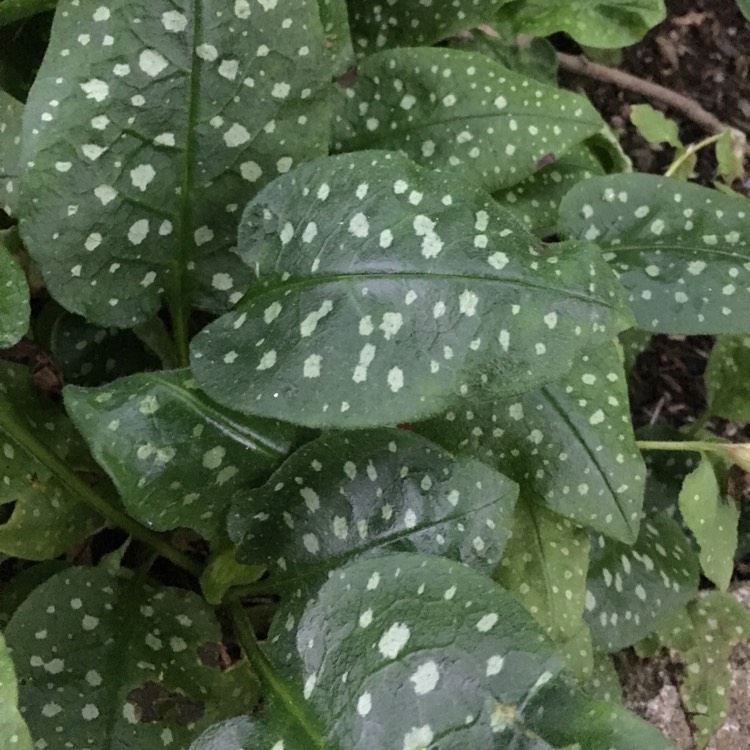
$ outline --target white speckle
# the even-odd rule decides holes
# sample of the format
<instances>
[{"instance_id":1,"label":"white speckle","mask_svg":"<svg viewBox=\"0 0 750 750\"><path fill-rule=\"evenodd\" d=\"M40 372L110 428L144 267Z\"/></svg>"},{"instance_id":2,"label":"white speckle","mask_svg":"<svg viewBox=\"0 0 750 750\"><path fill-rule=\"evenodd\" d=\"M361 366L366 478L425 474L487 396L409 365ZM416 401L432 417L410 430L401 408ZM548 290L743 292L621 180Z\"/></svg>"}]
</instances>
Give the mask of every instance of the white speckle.
<instances>
[{"instance_id":1,"label":"white speckle","mask_svg":"<svg viewBox=\"0 0 750 750\"><path fill-rule=\"evenodd\" d=\"M208 243L214 239L214 233L209 227L204 225L204 226L198 228L194 233L194 240L196 247L200 247Z\"/></svg>"},{"instance_id":2,"label":"white speckle","mask_svg":"<svg viewBox=\"0 0 750 750\"><path fill-rule=\"evenodd\" d=\"M263 355L259 364L256 369L260 371L266 370L272 368L276 364L277 358L277 354L275 350L270 350Z\"/></svg>"},{"instance_id":3,"label":"white speckle","mask_svg":"<svg viewBox=\"0 0 750 750\"><path fill-rule=\"evenodd\" d=\"M479 299L475 293L465 289L459 297L460 312L468 317L473 317L476 313L476 309Z\"/></svg>"},{"instance_id":4,"label":"white speckle","mask_svg":"<svg viewBox=\"0 0 750 750\"><path fill-rule=\"evenodd\" d=\"M263 172L260 166L254 161L250 161L240 164L240 172L243 179L249 182L254 183L262 176Z\"/></svg>"},{"instance_id":5,"label":"white speckle","mask_svg":"<svg viewBox=\"0 0 750 750\"><path fill-rule=\"evenodd\" d=\"M490 657L487 661L486 666L486 676L494 676L500 673L503 667L504 663L504 658L499 655L495 655Z\"/></svg>"},{"instance_id":6,"label":"white speckle","mask_svg":"<svg viewBox=\"0 0 750 750\"><path fill-rule=\"evenodd\" d=\"M110 19L111 15L109 8L104 6L100 6L93 14L93 20L96 22L101 22L106 21Z\"/></svg>"},{"instance_id":7,"label":"white speckle","mask_svg":"<svg viewBox=\"0 0 750 750\"><path fill-rule=\"evenodd\" d=\"M303 693L305 699L309 699L315 687L317 680L316 674L311 674L305 682L304 686Z\"/></svg>"},{"instance_id":8,"label":"white speckle","mask_svg":"<svg viewBox=\"0 0 750 750\"><path fill-rule=\"evenodd\" d=\"M498 615L494 613L489 613L491 614L484 615L479 621L476 626L476 629L480 632L484 633L488 632L495 626L499 619Z\"/></svg>"},{"instance_id":9,"label":"white speckle","mask_svg":"<svg viewBox=\"0 0 750 750\"><path fill-rule=\"evenodd\" d=\"M81 88L87 96L87 99L92 99L99 103L103 101L109 96L109 88L106 82L99 79L92 79L80 85Z\"/></svg>"},{"instance_id":10,"label":"white speckle","mask_svg":"<svg viewBox=\"0 0 750 750\"><path fill-rule=\"evenodd\" d=\"M404 384L404 379L402 370L398 367L394 367L388 372L387 381L391 391L395 393L401 390Z\"/></svg>"},{"instance_id":11,"label":"white speckle","mask_svg":"<svg viewBox=\"0 0 750 750\"><path fill-rule=\"evenodd\" d=\"M354 236L360 238L364 238L368 236L369 232L369 224L368 220L364 214L360 212L353 216L349 223L349 232Z\"/></svg>"},{"instance_id":12,"label":"white speckle","mask_svg":"<svg viewBox=\"0 0 750 750\"><path fill-rule=\"evenodd\" d=\"M421 727L413 727L404 737L403 745L401 750L427 750L434 739L434 733L429 725L425 725Z\"/></svg>"},{"instance_id":13,"label":"white speckle","mask_svg":"<svg viewBox=\"0 0 750 750\"><path fill-rule=\"evenodd\" d=\"M390 247L393 241L393 235L390 229L386 229L381 232L379 240L380 247L383 249L386 249Z\"/></svg>"},{"instance_id":14,"label":"white speckle","mask_svg":"<svg viewBox=\"0 0 750 750\"><path fill-rule=\"evenodd\" d=\"M366 692L359 697L357 704L357 711L359 715L363 717L367 716L370 712L372 707L372 698L370 693Z\"/></svg>"},{"instance_id":15,"label":"white speckle","mask_svg":"<svg viewBox=\"0 0 750 750\"><path fill-rule=\"evenodd\" d=\"M605 419L605 415L601 409L599 409L590 416L589 420L590 424L595 425L602 423Z\"/></svg>"},{"instance_id":16,"label":"white speckle","mask_svg":"<svg viewBox=\"0 0 750 750\"><path fill-rule=\"evenodd\" d=\"M312 354L305 360L303 370L303 376L306 378L319 378L321 371L321 365L322 357L316 354Z\"/></svg>"},{"instance_id":17,"label":"white speckle","mask_svg":"<svg viewBox=\"0 0 750 750\"><path fill-rule=\"evenodd\" d=\"M312 554L316 554L319 552L320 548L319 542L316 536L312 533L308 533L303 536L303 544L306 549Z\"/></svg>"},{"instance_id":18,"label":"white speckle","mask_svg":"<svg viewBox=\"0 0 750 750\"><path fill-rule=\"evenodd\" d=\"M387 312L383 316L379 329L383 332L385 340L389 340L395 336L401 328L403 324L403 317L401 313Z\"/></svg>"},{"instance_id":19,"label":"white speckle","mask_svg":"<svg viewBox=\"0 0 750 750\"><path fill-rule=\"evenodd\" d=\"M544 316L544 321L547 326L552 330L557 326L558 320L558 316L556 312L552 312Z\"/></svg>"},{"instance_id":20,"label":"white speckle","mask_svg":"<svg viewBox=\"0 0 750 750\"><path fill-rule=\"evenodd\" d=\"M509 257L504 253L499 251L494 253L488 258L488 262L491 266L497 270L502 270L509 262Z\"/></svg>"},{"instance_id":21,"label":"white speckle","mask_svg":"<svg viewBox=\"0 0 750 750\"><path fill-rule=\"evenodd\" d=\"M216 48L212 45L204 43L200 45L196 48L196 54L202 59L208 62L214 62L218 57L218 52Z\"/></svg>"},{"instance_id":22,"label":"white speckle","mask_svg":"<svg viewBox=\"0 0 750 750\"><path fill-rule=\"evenodd\" d=\"M333 310L333 304L331 300L324 300L319 309L308 314L300 325L300 335L303 337L308 337L312 335L316 329L319 322L322 319Z\"/></svg>"},{"instance_id":23,"label":"white speckle","mask_svg":"<svg viewBox=\"0 0 750 750\"><path fill-rule=\"evenodd\" d=\"M118 193L114 188L108 185L100 185L94 189L94 194L105 207L107 205L117 197Z\"/></svg>"},{"instance_id":24,"label":"white speckle","mask_svg":"<svg viewBox=\"0 0 750 750\"><path fill-rule=\"evenodd\" d=\"M234 123L224 135L223 138L228 148L236 148L250 141L250 135L246 128L238 123Z\"/></svg>"},{"instance_id":25,"label":"white speckle","mask_svg":"<svg viewBox=\"0 0 750 750\"><path fill-rule=\"evenodd\" d=\"M429 693L435 689L440 677L439 671L437 665L434 661L430 660L419 667L409 678L414 686L414 692L418 695L424 695Z\"/></svg>"},{"instance_id":26,"label":"white speckle","mask_svg":"<svg viewBox=\"0 0 750 750\"><path fill-rule=\"evenodd\" d=\"M162 14L161 19L164 29L169 32L178 33L184 31L188 23L186 16L182 13L177 11L167 11Z\"/></svg>"},{"instance_id":27,"label":"white speckle","mask_svg":"<svg viewBox=\"0 0 750 750\"><path fill-rule=\"evenodd\" d=\"M142 219L135 222L130 228L128 232L128 240L134 245L138 245L142 243L148 235L150 226L148 219Z\"/></svg>"},{"instance_id":28,"label":"white speckle","mask_svg":"<svg viewBox=\"0 0 750 750\"><path fill-rule=\"evenodd\" d=\"M278 82L274 84L272 89L271 94L274 98L281 99L287 98L289 94L291 89L289 84L285 82Z\"/></svg>"},{"instance_id":29,"label":"white speckle","mask_svg":"<svg viewBox=\"0 0 750 750\"><path fill-rule=\"evenodd\" d=\"M234 283L231 275L224 273L215 273L212 278L212 287L220 291L227 291L233 288Z\"/></svg>"},{"instance_id":30,"label":"white speckle","mask_svg":"<svg viewBox=\"0 0 750 750\"><path fill-rule=\"evenodd\" d=\"M221 62L218 68L218 74L228 80L233 81L236 79L239 69L239 64L238 60L228 59Z\"/></svg>"},{"instance_id":31,"label":"white speckle","mask_svg":"<svg viewBox=\"0 0 750 750\"><path fill-rule=\"evenodd\" d=\"M158 51L151 49L146 49L141 52L139 56L139 66L144 73L151 77L155 77L161 73L168 65L168 61Z\"/></svg>"},{"instance_id":32,"label":"white speckle","mask_svg":"<svg viewBox=\"0 0 750 750\"><path fill-rule=\"evenodd\" d=\"M355 368L352 378L355 383L365 382L367 379L367 371L375 356L376 348L373 344L366 344L360 352L359 358L359 362Z\"/></svg>"},{"instance_id":33,"label":"white speckle","mask_svg":"<svg viewBox=\"0 0 750 750\"><path fill-rule=\"evenodd\" d=\"M522 404L518 403L513 403L509 408L509 416L516 421L521 421L524 417L524 412Z\"/></svg>"},{"instance_id":34,"label":"white speckle","mask_svg":"<svg viewBox=\"0 0 750 750\"><path fill-rule=\"evenodd\" d=\"M170 132L165 132L155 137L154 142L155 145L170 147L174 147L176 143L174 134Z\"/></svg>"},{"instance_id":35,"label":"white speckle","mask_svg":"<svg viewBox=\"0 0 750 750\"><path fill-rule=\"evenodd\" d=\"M156 174L155 170L151 164L142 164L130 171L130 176L133 186L140 190L141 192L145 192L148 186L153 180Z\"/></svg>"},{"instance_id":36,"label":"white speckle","mask_svg":"<svg viewBox=\"0 0 750 750\"><path fill-rule=\"evenodd\" d=\"M384 658L395 659L401 651L406 645L410 637L410 630L407 625L400 623L394 623L381 637L378 643L378 650Z\"/></svg>"}]
</instances>

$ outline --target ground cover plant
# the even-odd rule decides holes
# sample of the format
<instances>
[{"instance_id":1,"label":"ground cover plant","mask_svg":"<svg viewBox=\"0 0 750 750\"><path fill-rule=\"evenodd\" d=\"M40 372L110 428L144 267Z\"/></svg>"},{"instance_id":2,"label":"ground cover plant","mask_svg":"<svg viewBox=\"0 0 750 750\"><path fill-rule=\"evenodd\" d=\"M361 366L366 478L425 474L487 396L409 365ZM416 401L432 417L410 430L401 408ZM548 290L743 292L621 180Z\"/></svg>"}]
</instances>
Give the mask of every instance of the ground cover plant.
<instances>
[{"instance_id":1,"label":"ground cover plant","mask_svg":"<svg viewBox=\"0 0 750 750\"><path fill-rule=\"evenodd\" d=\"M743 139L732 131L714 133L707 144L721 150L720 190L687 182L693 154L653 112L641 111L641 129L678 149L674 168L665 176L634 173L612 132L585 96L557 87L557 52L544 37L560 31L590 49L632 45L665 15L661 1L395 0L380 4L327 0L59 1L48 31L50 2L0 0L0 22L17 34L37 35L38 56L22 73L0 66L0 450L1 557L0 732L3 747L231 750L506 748L667 749L671 741L623 707L610 654L634 644L643 655L670 647L684 659L683 700L693 713L697 740L703 747L727 714L727 653L750 628L750 615L727 594L745 514L732 497L732 476L750 466L750 445L725 441L705 430L712 416L750 422L746 373L750 354L750 203L730 188L742 175ZM634 348L654 333L717 335L707 374L708 411L684 430L634 432L628 401L628 370ZM519 48L518 33L535 37Z\"/></svg>"}]
</instances>

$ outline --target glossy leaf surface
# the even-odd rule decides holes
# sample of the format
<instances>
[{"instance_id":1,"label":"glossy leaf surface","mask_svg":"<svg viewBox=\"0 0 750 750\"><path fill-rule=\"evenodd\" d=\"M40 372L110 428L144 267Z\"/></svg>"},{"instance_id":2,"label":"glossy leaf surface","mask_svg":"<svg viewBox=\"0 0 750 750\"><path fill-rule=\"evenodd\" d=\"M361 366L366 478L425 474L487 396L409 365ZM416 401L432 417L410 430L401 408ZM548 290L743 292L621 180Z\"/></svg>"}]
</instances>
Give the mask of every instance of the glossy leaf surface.
<instances>
[{"instance_id":1,"label":"glossy leaf surface","mask_svg":"<svg viewBox=\"0 0 750 750\"><path fill-rule=\"evenodd\" d=\"M510 530L512 512L518 492L516 485L493 469L471 458L456 458L424 438L402 429L381 429L321 437L297 450L262 487L234 503L229 519L230 536L238 545L237 560L244 563L262 563L271 570L271 586L287 586L296 580L325 573L360 554L386 547L391 550L418 551L458 560L488 574L498 562Z\"/></svg>"},{"instance_id":2,"label":"glossy leaf surface","mask_svg":"<svg viewBox=\"0 0 750 750\"><path fill-rule=\"evenodd\" d=\"M0 241L0 349L7 348L18 342L27 331L29 324L30 310L28 285L23 270L4 245Z\"/></svg>"},{"instance_id":3,"label":"glossy leaf surface","mask_svg":"<svg viewBox=\"0 0 750 750\"><path fill-rule=\"evenodd\" d=\"M727 195L703 187L653 175L638 174L596 178L577 185L562 202L560 230L567 236L597 241L630 294L629 299L641 329L656 332L695 334L745 333L750 315L750 241L747 234L749 211L747 199Z\"/></svg>"},{"instance_id":4,"label":"glossy leaf surface","mask_svg":"<svg viewBox=\"0 0 750 750\"><path fill-rule=\"evenodd\" d=\"M0 208L10 215L15 214L18 202L18 178L21 143L21 135L23 111L23 105L4 91L0 90Z\"/></svg>"},{"instance_id":5,"label":"glossy leaf surface","mask_svg":"<svg viewBox=\"0 0 750 750\"><path fill-rule=\"evenodd\" d=\"M23 161L34 163L23 175L23 237L32 255L41 267L50 290L65 307L100 324L127 327L152 317L166 297L174 314L180 316L190 304L215 310L225 309L243 293L250 277L232 252L238 211L260 186L300 160L327 152L329 125L327 90L330 71L317 4L314 0L276 0L272 2L201 0L174 3L160 0L141 6L125 0L114 0L106 6L60 0L49 48L30 95L25 114Z\"/></svg>"},{"instance_id":6,"label":"glossy leaf surface","mask_svg":"<svg viewBox=\"0 0 750 750\"><path fill-rule=\"evenodd\" d=\"M238 414L211 402L198 388L187 370L134 375L95 389L67 387L64 394L66 407L91 448L93 455L115 483L129 512L137 519L155 529L166 530L182 526L191 528L212 541L223 535L226 512L235 491L262 483L302 437L302 431L293 426Z\"/></svg>"},{"instance_id":7,"label":"glossy leaf surface","mask_svg":"<svg viewBox=\"0 0 750 750\"><path fill-rule=\"evenodd\" d=\"M5 747L15 750L32 750L34 745L26 724L18 709L18 686L13 662L2 635L0 635L0 742Z\"/></svg>"},{"instance_id":8,"label":"glossy leaf surface","mask_svg":"<svg viewBox=\"0 0 750 750\"><path fill-rule=\"evenodd\" d=\"M192 342L192 369L200 384L213 399L247 412L313 426L364 427L413 421L443 411L462 397L478 394L487 399L530 390L568 371L581 347L606 341L627 323L618 285L595 247L585 244L543 245L484 193L437 172L429 172L398 155L366 152L309 163L270 185L247 208L240 228L240 254L256 271L260 281L236 309L208 326Z\"/></svg>"}]
</instances>

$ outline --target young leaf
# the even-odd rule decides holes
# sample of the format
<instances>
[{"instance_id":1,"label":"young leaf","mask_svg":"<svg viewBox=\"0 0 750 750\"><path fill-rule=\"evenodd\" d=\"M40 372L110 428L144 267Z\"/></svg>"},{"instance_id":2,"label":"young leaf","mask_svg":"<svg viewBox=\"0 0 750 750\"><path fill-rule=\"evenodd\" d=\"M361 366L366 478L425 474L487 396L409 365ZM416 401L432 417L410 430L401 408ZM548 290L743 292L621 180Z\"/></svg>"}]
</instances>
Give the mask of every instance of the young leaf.
<instances>
[{"instance_id":1,"label":"young leaf","mask_svg":"<svg viewBox=\"0 0 750 750\"><path fill-rule=\"evenodd\" d=\"M0 741L3 747L14 750L33 750L34 745L26 724L18 708L18 686L14 666L2 634L0 634Z\"/></svg>"},{"instance_id":2,"label":"young leaf","mask_svg":"<svg viewBox=\"0 0 750 750\"><path fill-rule=\"evenodd\" d=\"M647 104L631 105L630 119L637 129L641 136L651 143L666 143L678 149L684 148L679 136L679 129L677 123L673 120L668 118L660 111Z\"/></svg>"},{"instance_id":3,"label":"young leaf","mask_svg":"<svg viewBox=\"0 0 750 750\"><path fill-rule=\"evenodd\" d=\"M750 370L750 336L719 336L711 353L704 376L709 410L713 414L732 421L750 422L750 382L747 378L747 374Z\"/></svg>"},{"instance_id":4,"label":"young leaf","mask_svg":"<svg viewBox=\"0 0 750 750\"><path fill-rule=\"evenodd\" d=\"M458 560L489 574L500 559L509 532L511 516L518 492L516 485L486 465L469 458L455 458L427 440L406 430L381 429L324 436L302 447L287 460L263 487L234 502L229 518L230 537L238 546L236 557L239 562L265 564L272 573L272 585L283 587L309 576L324 573L369 550L385 547L433 554Z\"/></svg>"},{"instance_id":5,"label":"young leaf","mask_svg":"<svg viewBox=\"0 0 750 750\"><path fill-rule=\"evenodd\" d=\"M441 173L425 171L399 155L369 152L335 157L307 164L268 186L246 209L240 229L240 253L261 279L236 309L198 333L192 344L192 369L200 384L213 399L243 411L311 426L361 427L394 424L432 416L465 396L500 397L529 390L568 371L582 347L608 340L627 323L617 283L594 247L584 244L544 246L483 192Z\"/></svg>"},{"instance_id":6,"label":"young leaf","mask_svg":"<svg viewBox=\"0 0 750 750\"><path fill-rule=\"evenodd\" d=\"M467 404L439 419L418 427L419 431L454 452L468 452L489 463L519 483L529 499L573 520L579 525L589 527L629 544L637 537L644 490L645 468L632 431L625 374L615 346L611 344L581 354L565 379L511 401L501 401L491 405Z\"/></svg>"},{"instance_id":7,"label":"young leaf","mask_svg":"<svg viewBox=\"0 0 750 750\"><path fill-rule=\"evenodd\" d=\"M29 560L51 559L58 556L93 532L101 523L101 519L80 502L75 492L69 488L46 462L47 450L76 470L91 470L92 463L70 421L58 405L45 400L30 386L27 368L0 360L0 474L4 479L0 496L4 522L0 527L0 551ZM41 446L42 453L37 451L37 445Z\"/></svg>"},{"instance_id":8,"label":"young leaf","mask_svg":"<svg viewBox=\"0 0 750 750\"><path fill-rule=\"evenodd\" d=\"M750 309L750 252L747 229L750 206L745 198L728 196L707 188L653 175L635 174L595 178L575 187L562 202L560 231L567 236L594 240L602 247L624 286L630 291L630 301L640 328L655 332L694 334L746 333Z\"/></svg>"},{"instance_id":9,"label":"young leaf","mask_svg":"<svg viewBox=\"0 0 750 750\"><path fill-rule=\"evenodd\" d=\"M38 743L45 742L47 747L90 747L129 750L163 747L185 747L208 725L254 706L258 698L257 683L245 662L223 672L217 662L212 664L206 656L221 643L221 631L211 608L193 593L120 580L98 568L66 570L39 586L19 608L4 633L18 666L21 708Z\"/></svg>"},{"instance_id":10,"label":"young leaf","mask_svg":"<svg viewBox=\"0 0 750 750\"><path fill-rule=\"evenodd\" d=\"M180 527L191 528L211 541L223 537L226 512L233 495L240 489L255 486L264 481L303 436L304 432L290 425L238 414L211 402L198 388L187 370L134 375L96 389L67 387L64 392L66 408L91 448L93 456L113 480L129 513L142 522L157 530L168 530Z\"/></svg>"},{"instance_id":11,"label":"young leaf","mask_svg":"<svg viewBox=\"0 0 750 750\"><path fill-rule=\"evenodd\" d=\"M21 136L23 109L23 105L4 91L0 90L0 208L11 216L16 213L19 193L17 181L21 147Z\"/></svg>"},{"instance_id":12,"label":"young leaf","mask_svg":"<svg viewBox=\"0 0 750 750\"><path fill-rule=\"evenodd\" d=\"M221 311L237 300L250 280L247 271L230 250L235 240L236 212L260 186L301 160L326 153L329 139L328 91L330 68L316 0L278 0L267 2L197 0L184 9L164 0L137 6L127 0L113 0L106 6L60 0L49 47L25 109L23 162L33 164L23 175L23 237L32 256L40 265L51 292L65 307L99 324L127 327L151 318L166 296L178 327L190 304Z\"/></svg>"},{"instance_id":13,"label":"young leaf","mask_svg":"<svg viewBox=\"0 0 750 750\"><path fill-rule=\"evenodd\" d=\"M719 139L716 143L715 148L717 163L717 173L729 186L736 180L742 179L745 174L744 163L745 153L745 149L736 143L736 133L730 128L726 128Z\"/></svg>"},{"instance_id":14,"label":"young leaf","mask_svg":"<svg viewBox=\"0 0 750 750\"><path fill-rule=\"evenodd\" d=\"M697 589L699 566L697 558L679 524L672 519L662 515L646 517L642 525L640 536L633 547L596 535L592 538L591 555L587 588L585 618L591 630L595 647L612 652L636 643L669 619L694 596Z\"/></svg>"},{"instance_id":15,"label":"young leaf","mask_svg":"<svg viewBox=\"0 0 750 750\"><path fill-rule=\"evenodd\" d=\"M696 468L685 478L679 496L679 507L683 520L695 537L700 547L699 557L703 574L718 586L719 590L727 590L734 568L734 556L737 545L737 529L739 513L733 501L722 499L713 466L705 454Z\"/></svg>"},{"instance_id":16,"label":"young leaf","mask_svg":"<svg viewBox=\"0 0 750 750\"><path fill-rule=\"evenodd\" d=\"M30 314L29 289L23 270L0 241L0 349L8 348L18 342L28 330Z\"/></svg>"},{"instance_id":17,"label":"young leaf","mask_svg":"<svg viewBox=\"0 0 750 750\"><path fill-rule=\"evenodd\" d=\"M353 151L371 148L399 151L426 167L445 169L491 191L517 183L537 171L540 161L550 155L559 155L600 130L603 121L587 99L514 72L480 54L456 50L419 48L384 51L363 60L358 67L356 84L345 91L334 124L333 143L336 151Z\"/></svg>"}]
</instances>

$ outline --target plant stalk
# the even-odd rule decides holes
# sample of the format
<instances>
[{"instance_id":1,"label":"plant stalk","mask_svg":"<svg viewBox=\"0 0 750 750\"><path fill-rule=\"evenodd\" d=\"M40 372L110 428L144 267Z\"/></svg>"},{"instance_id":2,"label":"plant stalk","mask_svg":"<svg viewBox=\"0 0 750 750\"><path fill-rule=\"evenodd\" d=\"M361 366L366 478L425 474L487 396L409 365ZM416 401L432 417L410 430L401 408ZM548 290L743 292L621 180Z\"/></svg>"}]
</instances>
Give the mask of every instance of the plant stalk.
<instances>
[{"instance_id":1,"label":"plant stalk","mask_svg":"<svg viewBox=\"0 0 750 750\"><path fill-rule=\"evenodd\" d=\"M2 0L0 3L0 27L8 25L47 11L52 10L56 7L57 0Z\"/></svg>"},{"instance_id":2,"label":"plant stalk","mask_svg":"<svg viewBox=\"0 0 750 750\"><path fill-rule=\"evenodd\" d=\"M697 143L689 145L679 157L675 159L665 173L665 177L672 177L684 163L688 159L698 153L701 149L718 141L723 136L723 132L705 138Z\"/></svg>"},{"instance_id":3,"label":"plant stalk","mask_svg":"<svg viewBox=\"0 0 750 750\"><path fill-rule=\"evenodd\" d=\"M681 451L697 452L706 451L721 453L726 453L728 448L736 447L743 444L729 443L719 443L704 441L637 441L637 446L642 450Z\"/></svg>"}]
</instances>

